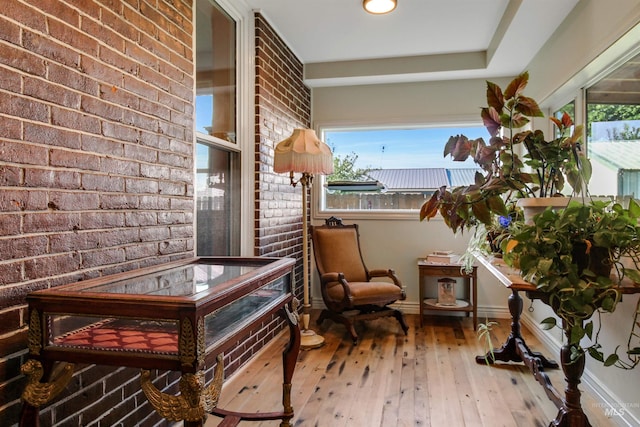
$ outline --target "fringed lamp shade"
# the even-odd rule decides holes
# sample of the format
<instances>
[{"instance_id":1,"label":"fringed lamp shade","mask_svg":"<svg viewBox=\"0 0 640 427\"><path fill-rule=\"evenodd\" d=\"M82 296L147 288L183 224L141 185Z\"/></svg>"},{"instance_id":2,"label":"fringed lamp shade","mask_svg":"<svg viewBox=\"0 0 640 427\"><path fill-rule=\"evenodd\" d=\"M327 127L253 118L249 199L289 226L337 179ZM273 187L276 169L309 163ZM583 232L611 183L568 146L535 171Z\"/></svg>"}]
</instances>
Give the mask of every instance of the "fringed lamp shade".
<instances>
[{"instance_id":1,"label":"fringed lamp shade","mask_svg":"<svg viewBox=\"0 0 640 427\"><path fill-rule=\"evenodd\" d=\"M287 172L292 172L327 175L333 173L333 160L331 149L325 143L318 139L314 130L310 129L295 129L291 136L277 144L275 148L274 161L274 172L278 173Z\"/></svg>"}]
</instances>

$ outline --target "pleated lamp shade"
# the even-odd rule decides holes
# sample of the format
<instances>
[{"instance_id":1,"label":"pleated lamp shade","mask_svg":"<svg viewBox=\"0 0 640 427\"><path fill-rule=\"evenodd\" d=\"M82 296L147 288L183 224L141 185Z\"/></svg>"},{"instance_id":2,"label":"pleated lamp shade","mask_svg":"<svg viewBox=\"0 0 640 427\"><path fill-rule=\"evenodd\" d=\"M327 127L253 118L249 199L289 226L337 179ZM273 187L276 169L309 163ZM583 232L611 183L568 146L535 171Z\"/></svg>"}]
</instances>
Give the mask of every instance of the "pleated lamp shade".
<instances>
[{"instance_id":1,"label":"pleated lamp shade","mask_svg":"<svg viewBox=\"0 0 640 427\"><path fill-rule=\"evenodd\" d=\"M274 170L276 173L289 172L293 172L313 174L322 174L327 175L333 173L333 160L331 149L323 142L318 138L314 130L310 129L295 129L291 136L277 144L274 155Z\"/></svg>"}]
</instances>

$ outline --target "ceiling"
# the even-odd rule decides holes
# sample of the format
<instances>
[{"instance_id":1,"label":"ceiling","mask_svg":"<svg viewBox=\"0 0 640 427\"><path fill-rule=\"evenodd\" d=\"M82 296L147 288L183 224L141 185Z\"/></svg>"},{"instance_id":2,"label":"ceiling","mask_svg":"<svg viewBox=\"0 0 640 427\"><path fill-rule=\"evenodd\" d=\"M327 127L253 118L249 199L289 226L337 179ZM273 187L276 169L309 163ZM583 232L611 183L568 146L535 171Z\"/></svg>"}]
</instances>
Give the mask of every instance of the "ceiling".
<instances>
[{"instance_id":1,"label":"ceiling","mask_svg":"<svg viewBox=\"0 0 640 427\"><path fill-rule=\"evenodd\" d=\"M475 78L489 78L513 76L525 70L530 61L580 0L398 0L398 6L392 13L385 15L370 15L362 9L362 0L244 0L248 5L261 13L305 65L305 83L312 87Z\"/></svg>"}]
</instances>

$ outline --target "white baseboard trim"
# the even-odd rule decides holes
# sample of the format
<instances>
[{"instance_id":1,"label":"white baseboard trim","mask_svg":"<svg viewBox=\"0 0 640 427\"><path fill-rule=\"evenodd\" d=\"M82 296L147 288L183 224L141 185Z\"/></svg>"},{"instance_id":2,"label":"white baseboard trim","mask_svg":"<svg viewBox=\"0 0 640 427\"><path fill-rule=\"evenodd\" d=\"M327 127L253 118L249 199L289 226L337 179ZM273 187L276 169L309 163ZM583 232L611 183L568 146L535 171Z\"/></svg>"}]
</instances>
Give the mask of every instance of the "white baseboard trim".
<instances>
[{"instance_id":1,"label":"white baseboard trim","mask_svg":"<svg viewBox=\"0 0 640 427\"><path fill-rule=\"evenodd\" d=\"M477 312L478 316L478 322L481 323L487 318L491 318L510 319L510 313L506 307L492 306L478 306ZM421 309L417 301L399 301L391 305L391 306L400 310L407 314L412 314L419 315ZM320 309L326 308L321 298L316 298L312 300L312 307ZM429 314L444 315L464 315L467 314L462 312L456 313L446 313L434 311L430 311Z\"/></svg>"},{"instance_id":2,"label":"white baseboard trim","mask_svg":"<svg viewBox=\"0 0 640 427\"><path fill-rule=\"evenodd\" d=\"M617 426L624 427L632 427L640 425L640 420L625 410L626 404L620 398L615 395L607 388L600 385L598 380L586 367L580 382L598 402L602 406L603 412L611 414L608 416ZM521 324L527 327L530 332L539 340L548 352L555 355L559 355L562 343L552 336L544 332L539 323L530 317L523 313L521 320ZM559 358L555 360L559 363ZM561 393L563 389L558 389ZM617 369L612 367L609 369Z\"/></svg>"}]
</instances>

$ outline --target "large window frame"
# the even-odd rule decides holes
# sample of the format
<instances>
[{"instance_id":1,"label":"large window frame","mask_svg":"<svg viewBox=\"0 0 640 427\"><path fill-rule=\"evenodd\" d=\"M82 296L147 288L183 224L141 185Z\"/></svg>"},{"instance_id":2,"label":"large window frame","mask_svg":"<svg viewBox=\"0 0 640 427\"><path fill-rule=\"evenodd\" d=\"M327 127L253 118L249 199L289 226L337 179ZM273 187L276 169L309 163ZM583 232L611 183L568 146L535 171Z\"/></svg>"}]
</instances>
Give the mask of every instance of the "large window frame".
<instances>
[{"instance_id":1,"label":"large window frame","mask_svg":"<svg viewBox=\"0 0 640 427\"><path fill-rule=\"evenodd\" d=\"M321 139L327 143L333 149L332 142L326 138L333 132L343 132L392 131L405 130L409 131L416 130L427 131L431 129L437 130L448 129L455 129L461 131L459 133L468 133L463 129L475 129L476 134L468 134L469 138L481 136L487 141L488 135L479 118L475 117L462 120L458 118L457 120L433 122L384 125L379 124L373 125L319 125L316 130ZM313 210L313 219L325 219L331 216L338 216L345 219L385 219L411 220L419 218L419 210L422 203L411 209L327 209L326 204L326 193L328 181L326 176L319 176L314 179L312 190ZM443 136L441 145L436 149L438 158L444 160L443 153L445 145L449 137L456 133L452 131ZM475 164L469 161L461 168L475 168ZM423 196L423 200L427 201L427 196ZM438 216L435 220L442 220Z\"/></svg>"},{"instance_id":2,"label":"large window frame","mask_svg":"<svg viewBox=\"0 0 640 427\"><path fill-rule=\"evenodd\" d=\"M580 71L567 83L560 88L543 103L548 113L552 114L566 104L572 101L575 103L575 125L582 124L586 130L583 136L583 147L591 161L594 171L589 187L591 197L620 197L612 191L604 191L602 184L602 172L598 170L598 166L594 161L591 151L588 131L587 90L640 54L640 48L637 44L637 40L640 35L640 24L626 36L620 39L604 52L597 59ZM635 193L634 197L638 199L640 195ZM548 123L549 131L553 125Z\"/></svg>"},{"instance_id":3,"label":"large window frame","mask_svg":"<svg viewBox=\"0 0 640 427\"><path fill-rule=\"evenodd\" d=\"M236 224L229 225L233 232L238 234L237 241L234 251L241 256L253 256L252 226L253 190L253 116L254 88L253 81L255 72L254 67L254 23L251 11L243 10L231 0L204 0L211 4L217 4L220 9L235 21L235 54L236 64L235 77L236 93L234 102L235 120L235 134L230 136L209 134L199 131L194 122L194 177L198 175L197 166L196 149L199 144L204 144L217 150L226 151L233 159L233 168L238 169L237 176L234 180L234 204L239 206L239 221L236 217ZM194 52L196 52L196 29L194 25ZM197 9L197 0L193 4L194 17ZM197 203L194 203L194 218L197 210ZM194 78L194 97L196 93L196 82ZM194 253L197 247L197 237L196 239ZM198 196L194 192L194 199Z\"/></svg>"}]
</instances>

